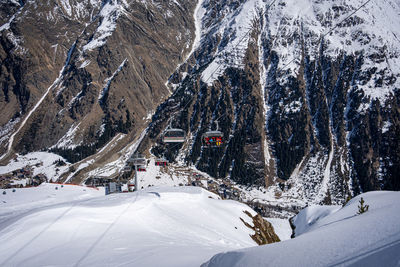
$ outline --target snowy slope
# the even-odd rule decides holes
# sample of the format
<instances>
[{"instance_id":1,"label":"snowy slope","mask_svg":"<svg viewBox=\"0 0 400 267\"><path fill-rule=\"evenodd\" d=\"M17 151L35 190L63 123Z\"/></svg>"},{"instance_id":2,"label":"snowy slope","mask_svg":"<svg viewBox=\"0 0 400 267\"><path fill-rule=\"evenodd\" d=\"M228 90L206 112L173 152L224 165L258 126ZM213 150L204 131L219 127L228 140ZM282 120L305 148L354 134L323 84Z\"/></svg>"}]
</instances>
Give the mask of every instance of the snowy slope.
<instances>
[{"instance_id":1,"label":"snowy slope","mask_svg":"<svg viewBox=\"0 0 400 267\"><path fill-rule=\"evenodd\" d=\"M0 166L0 174L5 174L22 168L29 167L33 168L33 176L40 174L44 174L49 180L53 181L57 181L57 180L61 174L68 170L68 163L64 166L56 166L57 161L62 160L60 161L66 162L66 160L60 156L52 153L44 152L33 152L25 155L17 155L17 158L13 159L5 166Z\"/></svg>"},{"instance_id":2,"label":"snowy slope","mask_svg":"<svg viewBox=\"0 0 400 267\"><path fill-rule=\"evenodd\" d=\"M256 245L250 237L251 230L242 223L239 216L248 221L243 211L247 210L254 214L250 208L237 202L220 200L213 194L196 187L159 188L155 187L135 193L118 194L96 197L103 192L91 193L91 198L87 198L88 190L82 192L82 187L66 186L55 191L53 184L25 190L23 193L19 190L13 194L9 189L6 195L0 195L2 221L0 223L0 266L17 266L21 265L38 266L50 265L79 266L198 266L216 253ZM50 191L53 200L65 201L67 196L63 190L75 190L68 202L48 206L36 200L37 208L15 216L12 212L3 212L3 206L11 210L23 201L27 201L31 196L42 194L44 203Z\"/></svg>"},{"instance_id":3,"label":"snowy slope","mask_svg":"<svg viewBox=\"0 0 400 267\"><path fill-rule=\"evenodd\" d=\"M299 212L295 217L293 221L293 223L295 226L295 235L298 236L305 232L309 231L311 227L321 219L340 209L341 206L337 205L329 206L323 206L314 205L307 207Z\"/></svg>"},{"instance_id":4,"label":"snowy slope","mask_svg":"<svg viewBox=\"0 0 400 267\"><path fill-rule=\"evenodd\" d=\"M376 81L380 75L387 76L393 75L398 78L400 74L399 68L394 67L400 63L399 34L400 18L398 14L400 7L398 1L365 1L361 0L353 1L321 1L303 0L299 1L289 0L282 4L272 6L270 12L268 12L269 26L272 35L277 37L273 47L280 55L280 66L298 74L301 62L302 41L306 43L306 47L311 57L318 54L318 50L321 43L320 38L324 38L326 49L326 55L336 59L342 53L353 55L362 52L366 58L361 71L365 72L373 68L378 68L368 83L359 85L366 95L384 102L394 88L399 86L399 78L393 86L389 85L379 86ZM384 60L377 59L376 55L382 54L382 50L385 57ZM290 38L298 34L303 37L294 41ZM351 18L344 20L352 14Z\"/></svg>"},{"instance_id":5,"label":"snowy slope","mask_svg":"<svg viewBox=\"0 0 400 267\"><path fill-rule=\"evenodd\" d=\"M351 54L364 53L367 59L362 71L375 67L389 75L400 76L399 69L395 67L400 61L399 37L400 33L398 26L400 22L398 14L400 7L399 1L369 2L360 0L348 2L342 1L334 1L290 0L277 2L273 1L248 0L237 8L227 8L221 16L222 18L217 25L209 28L203 27L201 31L202 38L219 35L230 40L226 45L219 46L215 54L215 58L203 72L202 79L210 85L228 67L241 67L249 38L249 31L256 17L263 13L267 19L264 31L274 40L272 49L278 53L280 58L279 66L285 70L290 69L293 75L298 74L302 58L301 54L304 47L304 41L311 57L317 55L320 43L320 38L324 37L327 55L336 58L342 53ZM369 83L360 85L363 91L372 98L383 100L392 92L393 87L385 86L376 91L374 79ZM384 50L386 60L380 61L374 59L374 55L379 54ZM357 10L350 20L344 20L350 15ZM208 1L204 1L203 5L209 4ZM397 88L399 84L399 78L396 83ZM206 17L211 15L205 12ZM302 36L298 39L292 37ZM376 77L380 76L377 72Z\"/></svg>"},{"instance_id":6,"label":"snowy slope","mask_svg":"<svg viewBox=\"0 0 400 267\"><path fill-rule=\"evenodd\" d=\"M313 225L309 225L306 232L291 240L259 247L233 251L216 255L208 262L201 266L207 267L216 266L220 267L245 266L339 266L399 266L400 262L400 229L399 225L400 217L400 208L398 204L400 200L400 192L382 192L371 192L360 195L349 202L346 206L316 221ZM362 196L369 207L369 211L356 217L357 207ZM302 219L313 217L313 211L321 216L323 208L318 209L308 209L308 215L304 212L298 216L305 217L297 222L306 221ZM326 207L327 215L331 212L332 207Z\"/></svg>"},{"instance_id":7,"label":"snowy slope","mask_svg":"<svg viewBox=\"0 0 400 267\"><path fill-rule=\"evenodd\" d=\"M66 203L70 204L76 201L80 201L90 199L95 197L104 196L104 189L96 189L87 187L72 185L63 185L63 187L59 184L42 183L39 187L27 188L19 188L12 192L12 189L7 189L0 191L7 193L0 196L0 227L2 229L8 225L10 221L21 219L26 213L33 213L44 208L57 206L66 204Z\"/></svg>"}]
</instances>

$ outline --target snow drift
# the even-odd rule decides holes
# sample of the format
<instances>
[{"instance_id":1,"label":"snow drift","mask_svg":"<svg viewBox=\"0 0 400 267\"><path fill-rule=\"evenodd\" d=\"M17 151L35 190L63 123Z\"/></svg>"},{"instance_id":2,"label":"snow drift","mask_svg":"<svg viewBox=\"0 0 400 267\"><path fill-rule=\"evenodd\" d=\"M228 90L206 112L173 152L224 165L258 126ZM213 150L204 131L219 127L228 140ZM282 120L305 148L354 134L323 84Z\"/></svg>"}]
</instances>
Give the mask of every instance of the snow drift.
<instances>
[{"instance_id":1,"label":"snow drift","mask_svg":"<svg viewBox=\"0 0 400 267\"><path fill-rule=\"evenodd\" d=\"M321 212L323 208L309 210L299 214L300 218L296 218L295 222L306 222L311 218L315 218L312 211L321 215L319 220L315 221L311 220L305 225L298 224L296 227L303 229L304 233L293 239L278 243L252 248L233 251L216 255L201 267L264 266L345 266L400 266L400 256L398 252L400 248L400 209L398 205L400 198L400 192L371 192L360 195L353 199L344 207L330 214L332 207L326 207L326 212ZM360 215L356 215L361 196L369 206L369 211Z\"/></svg>"},{"instance_id":2,"label":"snow drift","mask_svg":"<svg viewBox=\"0 0 400 267\"><path fill-rule=\"evenodd\" d=\"M178 187L162 188L152 187L139 192L103 196L104 192L78 186L57 185L46 184L37 188L12 191L7 190L5 195L0 195L0 266L113 266L198 266L216 253L256 245L249 235L252 231L241 222L240 217L251 223L242 211L247 210L254 216L255 212L245 205L234 201L222 201L216 195L197 187ZM35 208L28 206L24 210L21 206L22 202L29 202L31 198ZM49 205L47 199L58 202L58 204Z\"/></svg>"}]
</instances>

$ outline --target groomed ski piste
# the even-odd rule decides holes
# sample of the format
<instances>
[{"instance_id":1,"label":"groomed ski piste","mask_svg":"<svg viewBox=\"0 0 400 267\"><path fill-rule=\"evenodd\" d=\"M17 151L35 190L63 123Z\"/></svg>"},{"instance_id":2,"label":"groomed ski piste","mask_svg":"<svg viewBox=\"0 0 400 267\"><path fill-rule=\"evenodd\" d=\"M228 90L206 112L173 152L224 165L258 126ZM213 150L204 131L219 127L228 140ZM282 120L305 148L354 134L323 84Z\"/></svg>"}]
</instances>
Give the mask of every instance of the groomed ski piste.
<instances>
[{"instance_id":1,"label":"groomed ski piste","mask_svg":"<svg viewBox=\"0 0 400 267\"><path fill-rule=\"evenodd\" d=\"M254 211L247 206L236 201L222 200L216 195L198 187L152 187L136 192L105 195L104 190L81 186L44 183L38 187L1 190L7 194L0 194L0 266L199 266L217 253L236 249L257 246L251 238L252 230L245 226L240 218L251 224L251 219L242 211L248 211L254 215Z\"/></svg>"}]
</instances>

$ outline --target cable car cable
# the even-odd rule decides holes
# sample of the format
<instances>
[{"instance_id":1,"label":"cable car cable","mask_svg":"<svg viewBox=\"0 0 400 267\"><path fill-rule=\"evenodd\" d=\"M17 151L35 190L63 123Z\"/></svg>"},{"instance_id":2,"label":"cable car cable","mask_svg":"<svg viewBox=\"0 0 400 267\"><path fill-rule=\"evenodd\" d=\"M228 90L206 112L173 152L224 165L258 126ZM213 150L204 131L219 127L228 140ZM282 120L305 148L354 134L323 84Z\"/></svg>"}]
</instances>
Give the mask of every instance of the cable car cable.
<instances>
[{"instance_id":1,"label":"cable car cable","mask_svg":"<svg viewBox=\"0 0 400 267\"><path fill-rule=\"evenodd\" d=\"M368 0L365 2L353 12L345 18L338 23L332 28L327 32L320 37L320 39L321 39L327 35L340 25L340 24L349 18L357 12L363 7L368 4L371 0Z\"/></svg>"},{"instance_id":2,"label":"cable car cable","mask_svg":"<svg viewBox=\"0 0 400 267\"><path fill-rule=\"evenodd\" d=\"M233 48L234 51L243 41L249 35L252 30L251 26L250 28L242 37L239 41ZM206 80L206 81L203 82L207 84L207 83L211 78L219 69L222 65L222 63L219 63L218 65ZM262 17L268 12L270 8L276 1L277 0L273 0L266 8L264 12L259 16ZM194 94L189 100L183 107L181 110L185 110L189 104L190 104L194 97ZM215 121L219 122L217 121L228 113L226 112L225 112Z\"/></svg>"},{"instance_id":3,"label":"cable car cable","mask_svg":"<svg viewBox=\"0 0 400 267\"><path fill-rule=\"evenodd\" d=\"M368 0L365 2L354 11L343 19L338 23L330 29L324 34L321 35L318 41L318 43L316 47L318 50L318 48L320 45L323 38L330 33L339 26L339 25L352 16L357 12L363 7L367 5L371 0ZM280 69L282 70L286 68L286 67L296 59L300 59L298 58L294 58L286 64Z\"/></svg>"},{"instance_id":4,"label":"cable car cable","mask_svg":"<svg viewBox=\"0 0 400 267\"><path fill-rule=\"evenodd\" d=\"M343 19L333 27L330 29L324 34L320 36L317 47L318 48L323 38L330 33L335 29L342 23L352 16L357 12L363 7L367 5L371 0L368 0L365 2L354 11ZM250 28L233 48L234 49L236 49L250 33L252 30L252 28ZM222 63L219 63L217 67L214 70L209 76L204 83L207 83L211 78L219 69L222 65ZM277 0L273 0L266 8L261 14L260 17L262 17L268 12L271 7L276 1ZM182 109L186 109L189 104L190 104L194 97L194 94L189 100L183 107ZM296 59L297 58L293 58L293 59L283 66L281 69L284 69ZM219 119L220 119L227 114L226 110L224 113L217 118L218 119L213 121L218 123ZM172 123L172 119L176 116L174 116L170 119L170 123ZM171 147L173 148L180 144L178 144ZM178 111L174 112L177 113Z\"/></svg>"},{"instance_id":5,"label":"cable car cable","mask_svg":"<svg viewBox=\"0 0 400 267\"><path fill-rule=\"evenodd\" d=\"M234 49L236 49L246 37L251 31L252 29L251 27L244 35L240 40L233 48ZM219 63L217 67L206 80L204 83L207 83L208 81L216 72L222 65L222 63ZM261 17L265 15L269 10L272 5L277 1L275 0L273 0L271 4L268 5L266 9L260 16ZM190 102L189 100L186 105L182 108L185 109ZM195 97L193 96L192 96L191 100Z\"/></svg>"}]
</instances>

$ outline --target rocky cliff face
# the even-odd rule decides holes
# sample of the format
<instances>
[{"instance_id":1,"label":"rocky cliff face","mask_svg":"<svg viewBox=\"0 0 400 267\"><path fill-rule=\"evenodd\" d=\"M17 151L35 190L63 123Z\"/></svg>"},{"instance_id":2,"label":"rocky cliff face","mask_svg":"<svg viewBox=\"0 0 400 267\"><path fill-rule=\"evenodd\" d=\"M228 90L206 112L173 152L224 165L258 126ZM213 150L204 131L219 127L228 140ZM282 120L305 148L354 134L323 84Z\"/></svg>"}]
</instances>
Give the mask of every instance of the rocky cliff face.
<instances>
[{"instance_id":1,"label":"rocky cliff face","mask_svg":"<svg viewBox=\"0 0 400 267\"><path fill-rule=\"evenodd\" d=\"M29 1L0 1L1 26L0 47L0 104L5 112L0 116L1 130L0 142L4 160L15 152L24 152L45 149L59 153L72 162L89 157L92 166L88 172L136 148L132 144L147 125L146 120L156 110L139 146L140 152L148 152L184 164L191 164L215 177L230 179L241 184L270 186L279 197L292 197L315 203L341 203L348 195L375 189L399 190L400 142L399 106L400 96L400 7L398 1L391 0L382 2L300 0L264 1L260 0L188 1L63 1L45 2ZM225 143L221 148L206 149L201 143L201 134L217 128L224 133ZM169 126L184 129L188 135L184 144L162 144L161 134Z\"/></svg>"},{"instance_id":2,"label":"rocky cliff face","mask_svg":"<svg viewBox=\"0 0 400 267\"><path fill-rule=\"evenodd\" d=\"M1 130L1 152L8 157L15 152L25 152L49 149L66 157L71 163L96 153L100 149L118 133L123 133L124 138L119 139L119 149L130 143L145 128L145 120L156 106L169 95L169 89L164 85L166 80L188 53L195 35L192 15L196 3L192 1L167 1L157 2L135 1L109 1L65 0L61 1L0 1L1 18L0 39L0 85L0 105L4 111L0 117Z\"/></svg>"},{"instance_id":3,"label":"rocky cliff face","mask_svg":"<svg viewBox=\"0 0 400 267\"><path fill-rule=\"evenodd\" d=\"M400 5L393 0L382 3L364 3L359 1L349 4L339 2L305 1L278 1L270 5L261 1L204 1L198 14L201 39L194 54L169 80L177 88L171 97L159 107L153 118L147 138L141 143L143 151L152 145L152 153L165 156L172 160L183 160L216 177L226 177L243 184L279 184L279 194L294 196L315 203L341 203L347 195L370 190L382 189L399 190L399 111L400 72L398 68L400 51L399 46L398 32ZM217 149L207 149L201 146L200 137L205 131L216 128L216 119L226 138L225 146ZM159 136L169 124L184 129L188 134L188 141L182 145L162 145Z\"/></svg>"}]
</instances>

